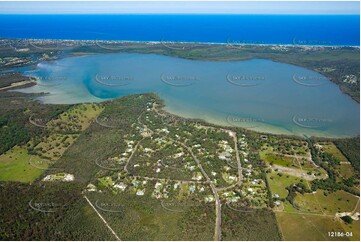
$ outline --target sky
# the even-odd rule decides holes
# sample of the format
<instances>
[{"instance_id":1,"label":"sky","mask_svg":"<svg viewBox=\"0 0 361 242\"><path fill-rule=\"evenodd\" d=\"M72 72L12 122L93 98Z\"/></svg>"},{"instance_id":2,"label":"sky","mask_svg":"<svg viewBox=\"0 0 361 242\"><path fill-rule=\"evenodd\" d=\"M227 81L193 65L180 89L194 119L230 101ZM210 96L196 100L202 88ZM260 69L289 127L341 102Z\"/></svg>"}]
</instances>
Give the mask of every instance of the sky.
<instances>
[{"instance_id":1,"label":"sky","mask_svg":"<svg viewBox=\"0 0 361 242\"><path fill-rule=\"evenodd\" d=\"M33 2L29 1L25 2L18 1L14 2L0 1L0 14L106 14L163 14L165 13L172 14L176 13L181 14L246 14L355 14L360 15L360 3L357 1L352 2L338 1L302 2L298 1L266 2L234 2L215 1L209 2L205 1L193 2L188 1L186 2L163 2L138 1L126 2L100 2L96 1L88 2L70 2L66 1L60 2L48 2L44 1L38 2Z\"/></svg>"}]
</instances>

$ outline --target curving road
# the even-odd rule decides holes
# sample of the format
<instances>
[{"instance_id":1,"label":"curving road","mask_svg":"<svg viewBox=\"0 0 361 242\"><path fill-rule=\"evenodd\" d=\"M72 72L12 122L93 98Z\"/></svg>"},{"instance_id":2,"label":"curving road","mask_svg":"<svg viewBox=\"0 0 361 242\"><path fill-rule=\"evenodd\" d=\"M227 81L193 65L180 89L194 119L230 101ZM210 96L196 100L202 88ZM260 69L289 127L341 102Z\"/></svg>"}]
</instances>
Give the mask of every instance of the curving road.
<instances>
[{"instance_id":1,"label":"curving road","mask_svg":"<svg viewBox=\"0 0 361 242\"><path fill-rule=\"evenodd\" d=\"M201 172L206 179L207 182L209 183L213 193L215 197L216 215L214 238L215 241L220 241L221 239L221 204L217 190L217 189L211 181L211 180L208 175L203 168L200 162L193 152L192 149L183 143L172 138L168 136L164 136L165 138L169 138L170 139L174 142L179 144L185 148L190 153L197 165L201 171ZM146 127L150 130L151 133L155 133L145 125L141 123L140 118L143 113L141 113L138 118L138 123ZM153 110L158 114L160 115L157 109L153 106L152 110ZM131 157L127 160L131 160L132 155ZM134 152L133 150L133 154L132 154L133 156ZM137 144L138 145L141 141Z\"/></svg>"}]
</instances>

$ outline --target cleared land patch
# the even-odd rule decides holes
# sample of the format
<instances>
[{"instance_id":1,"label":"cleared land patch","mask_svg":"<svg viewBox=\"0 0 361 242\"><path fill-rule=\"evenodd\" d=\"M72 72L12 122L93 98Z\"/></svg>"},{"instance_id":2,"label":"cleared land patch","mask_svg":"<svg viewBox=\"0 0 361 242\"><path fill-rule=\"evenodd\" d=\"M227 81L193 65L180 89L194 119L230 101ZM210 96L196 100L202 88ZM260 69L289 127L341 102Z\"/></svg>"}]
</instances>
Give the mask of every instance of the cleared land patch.
<instances>
[{"instance_id":1,"label":"cleared land patch","mask_svg":"<svg viewBox=\"0 0 361 242\"><path fill-rule=\"evenodd\" d=\"M28 161L33 161L34 164L37 164L43 168L47 168L48 161L38 156L29 155L26 148L24 147L15 146L15 147L0 156L0 181L13 181L28 182L32 182L44 172L44 170L31 165Z\"/></svg>"},{"instance_id":2,"label":"cleared land patch","mask_svg":"<svg viewBox=\"0 0 361 242\"><path fill-rule=\"evenodd\" d=\"M355 207L359 198L351 194L341 190L331 193L323 190L319 190L313 194L307 193L303 194L297 194L295 200L295 204L303 210L307 210L318 211L320 210L319 205L315 201L314 197L315 197L323 210L325 214L335 215L336 213L347 212L351 212Z\"/></svg>"},{"instance_id":3,"label":"cleared land patch","mask_svg":"<svg viewBox=\"0 0 361 242\"><path fill-rule=\"evenodd\" d=\"M36 126L40 129L44 126L48 132L39 137L39 136L32 138L25 146L16 146L0 156L0 180L7 181L32 182L37 178L42 175L45 170L50 166L52 166L77 139L79 135L78 133L86 129L91 123L94 118L101 113L102 109L100 105L96 104L80 104L61 114L58 118L49 121L42 125ZM36 119L31 119L30 122L36 122Z\"/></svg>"}]
</instances>

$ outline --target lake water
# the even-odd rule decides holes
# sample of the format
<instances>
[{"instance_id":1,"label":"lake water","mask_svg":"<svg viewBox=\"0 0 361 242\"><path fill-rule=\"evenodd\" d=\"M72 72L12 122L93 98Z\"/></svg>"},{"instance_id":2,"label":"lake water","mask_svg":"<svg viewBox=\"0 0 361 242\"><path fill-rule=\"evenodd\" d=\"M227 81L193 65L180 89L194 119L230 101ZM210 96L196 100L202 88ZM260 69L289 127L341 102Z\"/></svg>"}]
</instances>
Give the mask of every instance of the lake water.
<instances>
[{"instance_id":1,"label":"lake water","mask_svg":"<svg viewBox=\"0 0 361 242\"><path fill-rule=\"evenodd\" d=\"M38 78L38 85L20 90L24 92L50 92L50 94L39 98L43 103L64 104L87 102L97 102L132 94L155 92L165 101L167 111L172 113L191 118L198 118L221 125L245 127L257 131L262 131L274 133L336 137L355 136L359 134L359 104L341 92L337 86L318 73L292 65L259 59L235 62L216 62L196 61L151 54L105 54L67 58L52 62L39 63L36 70L25 72L30 75Z\"/></svg>"}]
</instances>

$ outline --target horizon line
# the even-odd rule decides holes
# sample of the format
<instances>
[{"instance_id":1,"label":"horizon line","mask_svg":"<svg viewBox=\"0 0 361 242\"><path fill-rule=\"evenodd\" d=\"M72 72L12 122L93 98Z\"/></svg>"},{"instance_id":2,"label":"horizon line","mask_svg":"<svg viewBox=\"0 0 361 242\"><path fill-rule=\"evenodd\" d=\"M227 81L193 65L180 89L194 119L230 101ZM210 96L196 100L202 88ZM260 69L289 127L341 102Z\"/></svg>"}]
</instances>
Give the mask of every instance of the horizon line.
<instances>
[{"instance_id":1,"label":"horizon line","mask_svg":"<svg viewBox=\"0 0 361 242\"><path fill-rule=\"evenodd\" d=\"M144 13L142 12L136 13L130 12L132 13L111 13L103 12L105 13L100 12L88 13L79 12L75 13L42 13L1 13L0 11L0 15L329 15L336 16L334 15L343 16L360 16L361 14L359 13L222 13L217 12L203 13L202 12L196 13Z\"/></svg>"}]
</instances>

